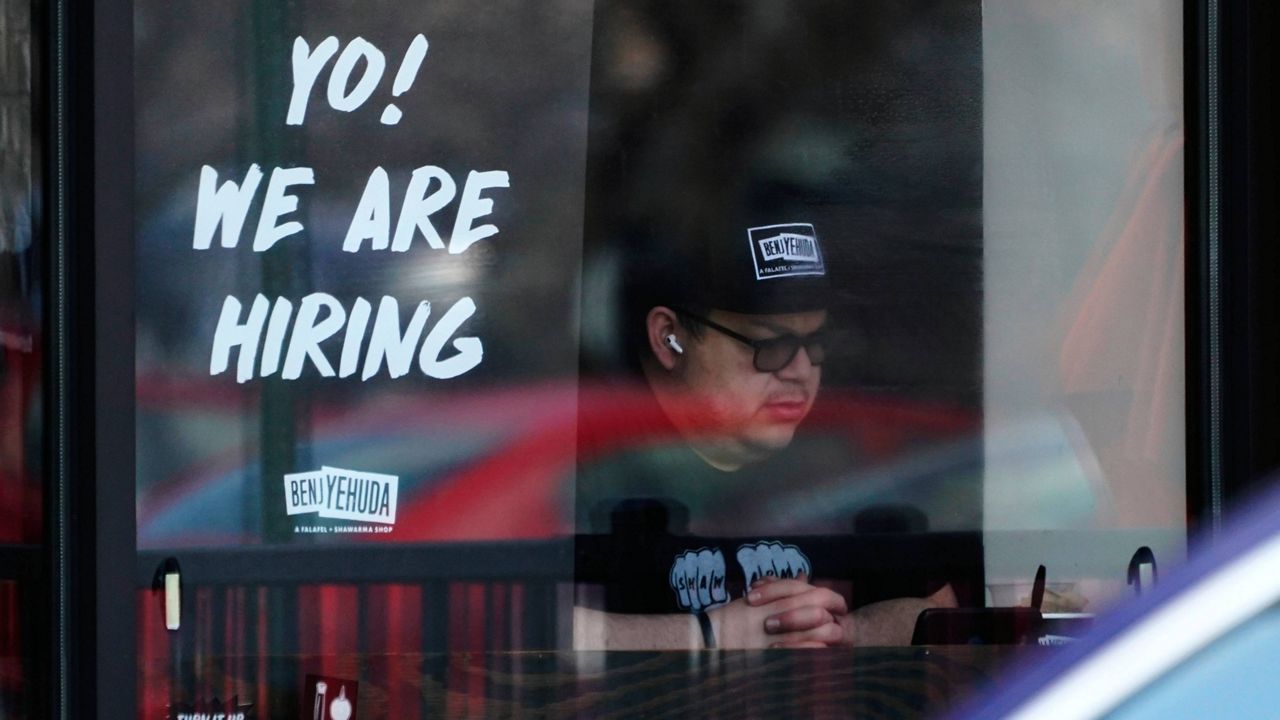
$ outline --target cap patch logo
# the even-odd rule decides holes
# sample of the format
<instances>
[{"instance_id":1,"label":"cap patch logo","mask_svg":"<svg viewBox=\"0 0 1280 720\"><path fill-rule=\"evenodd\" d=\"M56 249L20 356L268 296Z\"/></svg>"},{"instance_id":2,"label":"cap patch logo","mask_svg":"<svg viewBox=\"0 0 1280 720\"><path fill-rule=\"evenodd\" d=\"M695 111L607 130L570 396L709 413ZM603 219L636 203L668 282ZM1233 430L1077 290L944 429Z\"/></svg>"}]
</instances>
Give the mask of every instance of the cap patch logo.
<instances>
[{"instance_id":1,"label":"cap patch logo","mask_svg":"<svg viewBox=\"0 0 1280 720\"><path fill-rule=\"evenodd\" d=\"M810 223L792 223L748 228L748 234L757 280L762 280L794 276L825 275L825 267L816 232Z\"/></svg>"}]
</instances>

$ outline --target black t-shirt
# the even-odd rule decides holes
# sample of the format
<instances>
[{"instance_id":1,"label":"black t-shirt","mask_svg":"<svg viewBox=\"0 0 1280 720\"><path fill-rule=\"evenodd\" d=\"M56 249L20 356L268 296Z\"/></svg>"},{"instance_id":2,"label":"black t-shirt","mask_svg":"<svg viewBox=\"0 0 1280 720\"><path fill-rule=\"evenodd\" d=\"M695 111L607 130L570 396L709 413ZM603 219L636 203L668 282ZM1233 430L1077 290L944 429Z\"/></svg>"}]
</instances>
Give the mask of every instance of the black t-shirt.
<instances>
[{"instance_id":1,"label":"black t-shirt","mask_svg":"<svg viewBox=\"0 0 1280 720\"><path fill-rule=\"evenodd\" d=\"M855 512L833 508L827 517L805 514L802 526L795 523L797 503L813 501L809 488L855 463L848 442L819 432L799 432L789 447L762 462L731 472L715 469L696 455L646 392L618 413L619 423L580 421L576 508L578 604L612 612L635 613L695 612L739 598L756 578L765 575L847 581L854 607L892 597L924 597L949 583L980 604L981 537L956 539L917 532L856 534Z\"/></svg>"},{"instance_id":2,"label":"black t-shirt","mask_svg":"<svg viewBox=\"0 0 1280 720\"><path fill-rule=\"evenodd\" d=\"M743 596L750 584L764 575L780 577L813 576L814 568L803 548L796 544L767 539L740 543L735 540L663 534L616 533L611 535L580 538L578 567L581 578L595 580L583 583L589 590L579 593L579 604L621 613L663 613L694 612L717 606Z\"/></svg>"}]
</instances>

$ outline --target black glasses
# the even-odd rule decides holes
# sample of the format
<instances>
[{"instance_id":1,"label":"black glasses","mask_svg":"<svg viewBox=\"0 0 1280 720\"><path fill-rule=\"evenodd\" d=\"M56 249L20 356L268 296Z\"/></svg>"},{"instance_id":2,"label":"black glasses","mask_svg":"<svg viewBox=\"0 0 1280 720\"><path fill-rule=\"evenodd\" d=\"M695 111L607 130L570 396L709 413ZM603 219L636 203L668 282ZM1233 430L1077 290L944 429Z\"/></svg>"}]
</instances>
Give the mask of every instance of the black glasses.
<instances>
[{"instance_id":1,"label":"black glasses","mask_svg":"<svg viewBox=\"0 0 1280 720\"><path fill-rule=\"evenodd\" d=\"M754 349L753 365L757 371L769 373L776 372L784 368L792 362L801 347L805 349L809 362L815 366L820 366L825 358L826 329L821 329L809 334L800 336L789 333L766 339L753 339L708 319L683 310L677 310L678 314L718 331Z\"/></svg>"}]
</instances>

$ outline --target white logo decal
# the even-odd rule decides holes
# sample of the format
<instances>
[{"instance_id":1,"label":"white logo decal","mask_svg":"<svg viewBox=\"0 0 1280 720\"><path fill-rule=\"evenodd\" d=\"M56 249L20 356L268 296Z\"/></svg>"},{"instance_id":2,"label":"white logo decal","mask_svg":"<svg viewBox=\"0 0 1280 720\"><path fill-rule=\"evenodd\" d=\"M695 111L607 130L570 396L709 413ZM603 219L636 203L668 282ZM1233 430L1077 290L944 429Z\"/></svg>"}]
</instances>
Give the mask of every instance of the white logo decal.
<instances>
[{"instance_id":1,"label":"white logo decal","mask_svg":"<svg viewBox=\"0 0 1280 720\"><path fill-rule=\"evenodd\" d=\"M782 233L773 237L757 240L764 258L771 261L781 259L786 260L816 262L817 258L816 244L815 239L809 236L792 233Z\"/></svg>"},{"instance_id":2,"label":"white logo decal","mask_svg":"<svg viewBox=\"0 0 1280 720\"><path fill-rule=\"evenodd\" d=\"M744 544L737 550L737 559L742 569L748 588L761 577L770 576L782 578L793 578L801 575L812 576L810 561L796 546L773 542L760 541L754 544Z\"/></svg>"},{"instance_id":3,"label":"white logo decal","mask_svg":"<svg viewBox=\"0 0 1280 720\"><path fill-rule=\"evenodd\" d=\"M812 275L825 275L825 267L816 232L810 223L793 223L758 227L748 229L748 239L751 246L757 281L782 277Z\"/></svg>"},{"instance_id":4,"label":"white logo decal","mask_svg":"<svg viewBox=\"0 0 1280 720\"><path fill-rule=\"evenodd\" d=\"M286 511L290 515L317 513L319 517L378 523L390 525L395 523L398 488L398 476L355 471L325 466L318 471L284 475Z\"/></svg>"},{"instance_id":5,"label":"white logo decal","mask_svg":"<svg viewBox=\"0 0 1280 720\"><path fill-rule=\"evenodd\" d=\"M728 601L727 589L725 585L726 575L725 563L723 554L719 549L713 550L703 548L695 551L690 550L676 556L671 569L669 581L681 607L695 611Z\"/></svg>"}]
</instances>

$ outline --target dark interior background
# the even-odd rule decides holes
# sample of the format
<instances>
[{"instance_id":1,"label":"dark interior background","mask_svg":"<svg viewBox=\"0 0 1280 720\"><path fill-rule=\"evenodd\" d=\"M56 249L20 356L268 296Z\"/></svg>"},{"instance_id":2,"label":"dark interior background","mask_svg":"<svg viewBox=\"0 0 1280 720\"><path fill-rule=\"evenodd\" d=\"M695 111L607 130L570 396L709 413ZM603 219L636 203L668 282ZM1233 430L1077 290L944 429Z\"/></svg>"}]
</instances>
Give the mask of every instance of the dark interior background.
<instances>
[{"instance_id":1,"label":"dark interior background","mask_svg":"<svg viewBox=\"0 0 1280 720\"><path fill-rule=\"evenodd\" d=\"M627 353L619 316L625 311L619 279L641 244L671 240L645 235L657 217L688 213L736 187L765 185L806 205L822 239L830 275L840 294L832 321L846 331L844 352L824 369L824 385L881 390L898 396L949 401L980 412L982 329L982 70L980 3L966 0L923 0L849 3L799 0L767 3L604 0L595 6L585 248L583 368L588 375L618 371Z\"/></svg>"}]
</instances>

